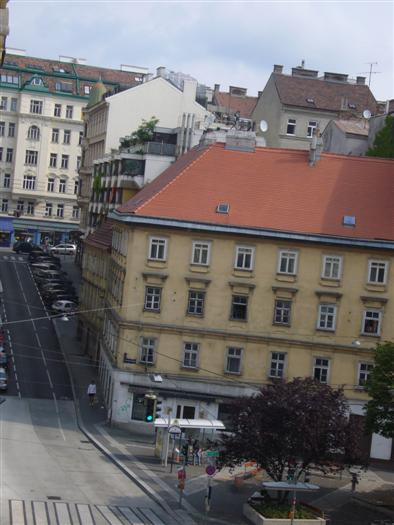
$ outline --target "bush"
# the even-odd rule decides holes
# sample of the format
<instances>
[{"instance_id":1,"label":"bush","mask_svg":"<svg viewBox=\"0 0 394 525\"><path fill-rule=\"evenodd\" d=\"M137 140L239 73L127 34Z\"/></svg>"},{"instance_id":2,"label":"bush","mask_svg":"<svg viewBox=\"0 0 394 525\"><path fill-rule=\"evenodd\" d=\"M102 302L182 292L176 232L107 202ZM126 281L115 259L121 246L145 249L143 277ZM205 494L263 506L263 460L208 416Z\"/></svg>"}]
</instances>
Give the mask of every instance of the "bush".
<instances>
[{"instance_id":1,"label":"bush","mask_svg":"<svg viewBox=\"0 0 394 525\"><path fill-rule=\"evenodd\" d=\"M277 503L253 503L252 507L263 516L266 518L280 518L284 519L289 517L289 514L291 510L291 504ZM306 508L301 505L296 505L295 518L298 519L311 519L316 518L316 515Z\"/></svg>"}]
</instances>

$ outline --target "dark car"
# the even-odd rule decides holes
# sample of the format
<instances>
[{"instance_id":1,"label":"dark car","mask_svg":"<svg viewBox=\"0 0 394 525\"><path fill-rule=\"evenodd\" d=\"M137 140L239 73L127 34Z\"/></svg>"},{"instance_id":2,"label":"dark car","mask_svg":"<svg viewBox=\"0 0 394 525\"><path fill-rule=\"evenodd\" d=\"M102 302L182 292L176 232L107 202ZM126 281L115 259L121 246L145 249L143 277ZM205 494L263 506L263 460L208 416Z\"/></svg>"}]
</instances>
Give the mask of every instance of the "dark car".
<instances>
[{"instance_id":1,"label":"dark car","mask_svg":"<svg viewBox=\"0 0 394 525\"><path fill-rule=\"evenodd\" d=\"M41 294L56 292L60 290L66 290L68 294L69 293L74 293L75 295L75 290L74 285L63 282L56 283L58 282L54 283L50 283L44 284L41 288Z\"/></svg>"},{"instance_id":2,"label":"dark car","mask_svg":"<svg viewBox=\"0 0 394 525\"><path fill-rule=\"evenodd\" d=\"M60 261L59 257L43 252L34 251L28 254L28 261L31 263L45 261L51 262L60 266Z\"/></svg>"},{"instance_id":3,"label":"dark car","mask_svg":"<svg viewBox=\"0 0 394 525\"><path fill-rule=\"evenodd\" d=\"M31 269L33 273L34 273L40 270L51 270L58 271L59 267L51 262L44 261L39 261L31 264Z\"/></svg>"},{"instance_id":4,"label":"dark car","mask_svg":"<svg viewBox=\"0 0 394 525\"><path fill-rule=\"evenodd\" d=\"M14 243L13 247L13 251L14 251L19 254L20 253L29 253L34 252L39 253L37 252L43 253L43 250L38 246L30 242L26 241L18 241Z\"/></svg>"},{"instance_id":5,"label":"dark car","mask_svg":"<svg viewBox=\"0 0 394 525\"><path fill-rule=\"evenodd\" d=\"M78 304L78 300L76 296L68 294L55 294L51 296L47 296L44 301L47 306L50 307L56 302L59 301L66 301L71 302L75 304Z\"/></svg>"},{"instance_id":6,"label":"dark car","mask_svg":"<svg viewBox=\"0 0 394 525\"><path fill-rule=\"evenodd\" d=\"M52 279L40 280L42 281L37 281L37 285L41 292L43 290L46 285L56 285L71 286L72 284L73 283L69 280L65 278L50 278Z\"/></svg>"},{"instance_id":7,"label":"dark car","mask_svg":"<svg viewBox=\"0 0 394 525\"><path fill-rule=\"evenodd\" d=\"M4 352L0 352L0 368L2 368L6 369L8 366L8 355Z\"/></svg>"},{"instance_id":8,"label":"dark car","mask_svg":"<svg viewBox=\"0 0 394 525\"><path fill-rule=\"evenodd\" d=\"M7 390L8 386L8 379L7 374L4 368L0 368L0 390Z\"/></svg>"}]
</instances>

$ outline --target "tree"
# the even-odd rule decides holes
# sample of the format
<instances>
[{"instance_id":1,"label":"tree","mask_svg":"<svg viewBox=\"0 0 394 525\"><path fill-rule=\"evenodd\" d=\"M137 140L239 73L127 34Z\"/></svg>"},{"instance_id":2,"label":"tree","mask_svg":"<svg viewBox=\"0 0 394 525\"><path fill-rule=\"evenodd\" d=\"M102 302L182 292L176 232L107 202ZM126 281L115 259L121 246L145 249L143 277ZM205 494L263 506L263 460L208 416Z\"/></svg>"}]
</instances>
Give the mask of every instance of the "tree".
<instances>
[{"instance_id":1,"label":"tree","mask_svg":"<svg viewBox=\"0 0 394 525\"><path fill-rule=\"evenodd\" d=\"M366 155L370 156L388 158L394 158L394 116L388 115L385 120L385 125L376 135L373 146L366 151Z\"/></svg>"},{"instance_id":2,"label":"tree","mask_svg":"<svg viewBox=\"0 0 394 525\"><path fill-rule=\"evenodd\" d=\"M160 120L152 116L149 122L142 118L142 122L140 125L130 136L124 137L120 139L120 146L126 148L131 146L142 145L152 140L155 128L159 121Z\"/></svg>"},{"instance_id":3,"label":"tree","mask_svg":"<svg viewBox=\"0 0 394 525\"><path fill-rule=\"evenodd\" d=\"M239 398L234 403L232 416L235 432L224 438L224 460L226 464L237 463L244 461L256 461L274 481L282 481L285 475L293 474L297 480L311 465L324 471L334 465L340 468L360 461L359 441L362 431L359 423L349 417L348 405L342 389L334 389L327 385L319 383L309 378L303 379L297 378L288 383L282 382L264 386L257 395Z\"/></svg>"},{"instance_id":4,"label":"tree","mask_svg":"<svg viewBox=\"0 0 394 525\"><path fill-rule=\"evenodd\" d=\"M375 366L365 386L367 392L372 399L366 404L366 426L369 431L379 433L388 438L394 436L394 343L390 342L377 345L375 352Z\"/></svg>"}]
</instances>

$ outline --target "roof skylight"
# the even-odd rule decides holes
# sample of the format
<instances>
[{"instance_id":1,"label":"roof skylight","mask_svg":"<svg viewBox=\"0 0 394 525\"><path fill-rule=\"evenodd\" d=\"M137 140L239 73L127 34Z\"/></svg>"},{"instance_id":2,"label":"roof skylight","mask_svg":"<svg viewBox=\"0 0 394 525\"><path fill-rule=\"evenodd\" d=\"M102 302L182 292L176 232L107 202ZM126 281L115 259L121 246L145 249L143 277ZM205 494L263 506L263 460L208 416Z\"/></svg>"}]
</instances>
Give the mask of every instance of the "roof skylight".
<instances>
[{"instance_id":1,"label":"roof skylight","mask_svg":"<svg viewBox=\"0 0 394 525\"><path fill-rule=\"evenodd\" d=\"M343 216L343 225L348 226L355 226L356 224L356 217L354 216L347 215Z\"/></svg>"},{"instance_id":2,"label":"roof skylight","mask_svg":"<svg viewBox=\"0 0 394 525\"><path fill-rule=\"evenodd\" d=\"M219 213L223 214L227 214L229 213L229 209L230 207L228 203L219 203L216 208L216 212Z\"/></svg>"}]
</instances>

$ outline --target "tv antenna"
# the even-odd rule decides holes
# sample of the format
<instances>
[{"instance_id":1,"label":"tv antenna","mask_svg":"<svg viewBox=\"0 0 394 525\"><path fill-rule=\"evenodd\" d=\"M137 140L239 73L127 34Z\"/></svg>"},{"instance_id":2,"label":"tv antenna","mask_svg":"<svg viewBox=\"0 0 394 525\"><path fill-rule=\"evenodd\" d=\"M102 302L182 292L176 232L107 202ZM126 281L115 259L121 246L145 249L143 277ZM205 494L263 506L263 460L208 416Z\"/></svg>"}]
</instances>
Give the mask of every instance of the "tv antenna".
<instances>
[{"instance_id":1,"label":"tv antenna","mask_svg":"<svg viewBox=\"0 0 394 525\"><path fill-rule=\"evenodd\" d=\"M360 73L361 74L366 74L369 76L368 87L370 87L371 83L371 78L373 74L378 74L382 72L377 71L373 71L373 67L379 63L377 62L368 62L366 63L370 65L369 71Z\"/></svg>"}]
</instances>

